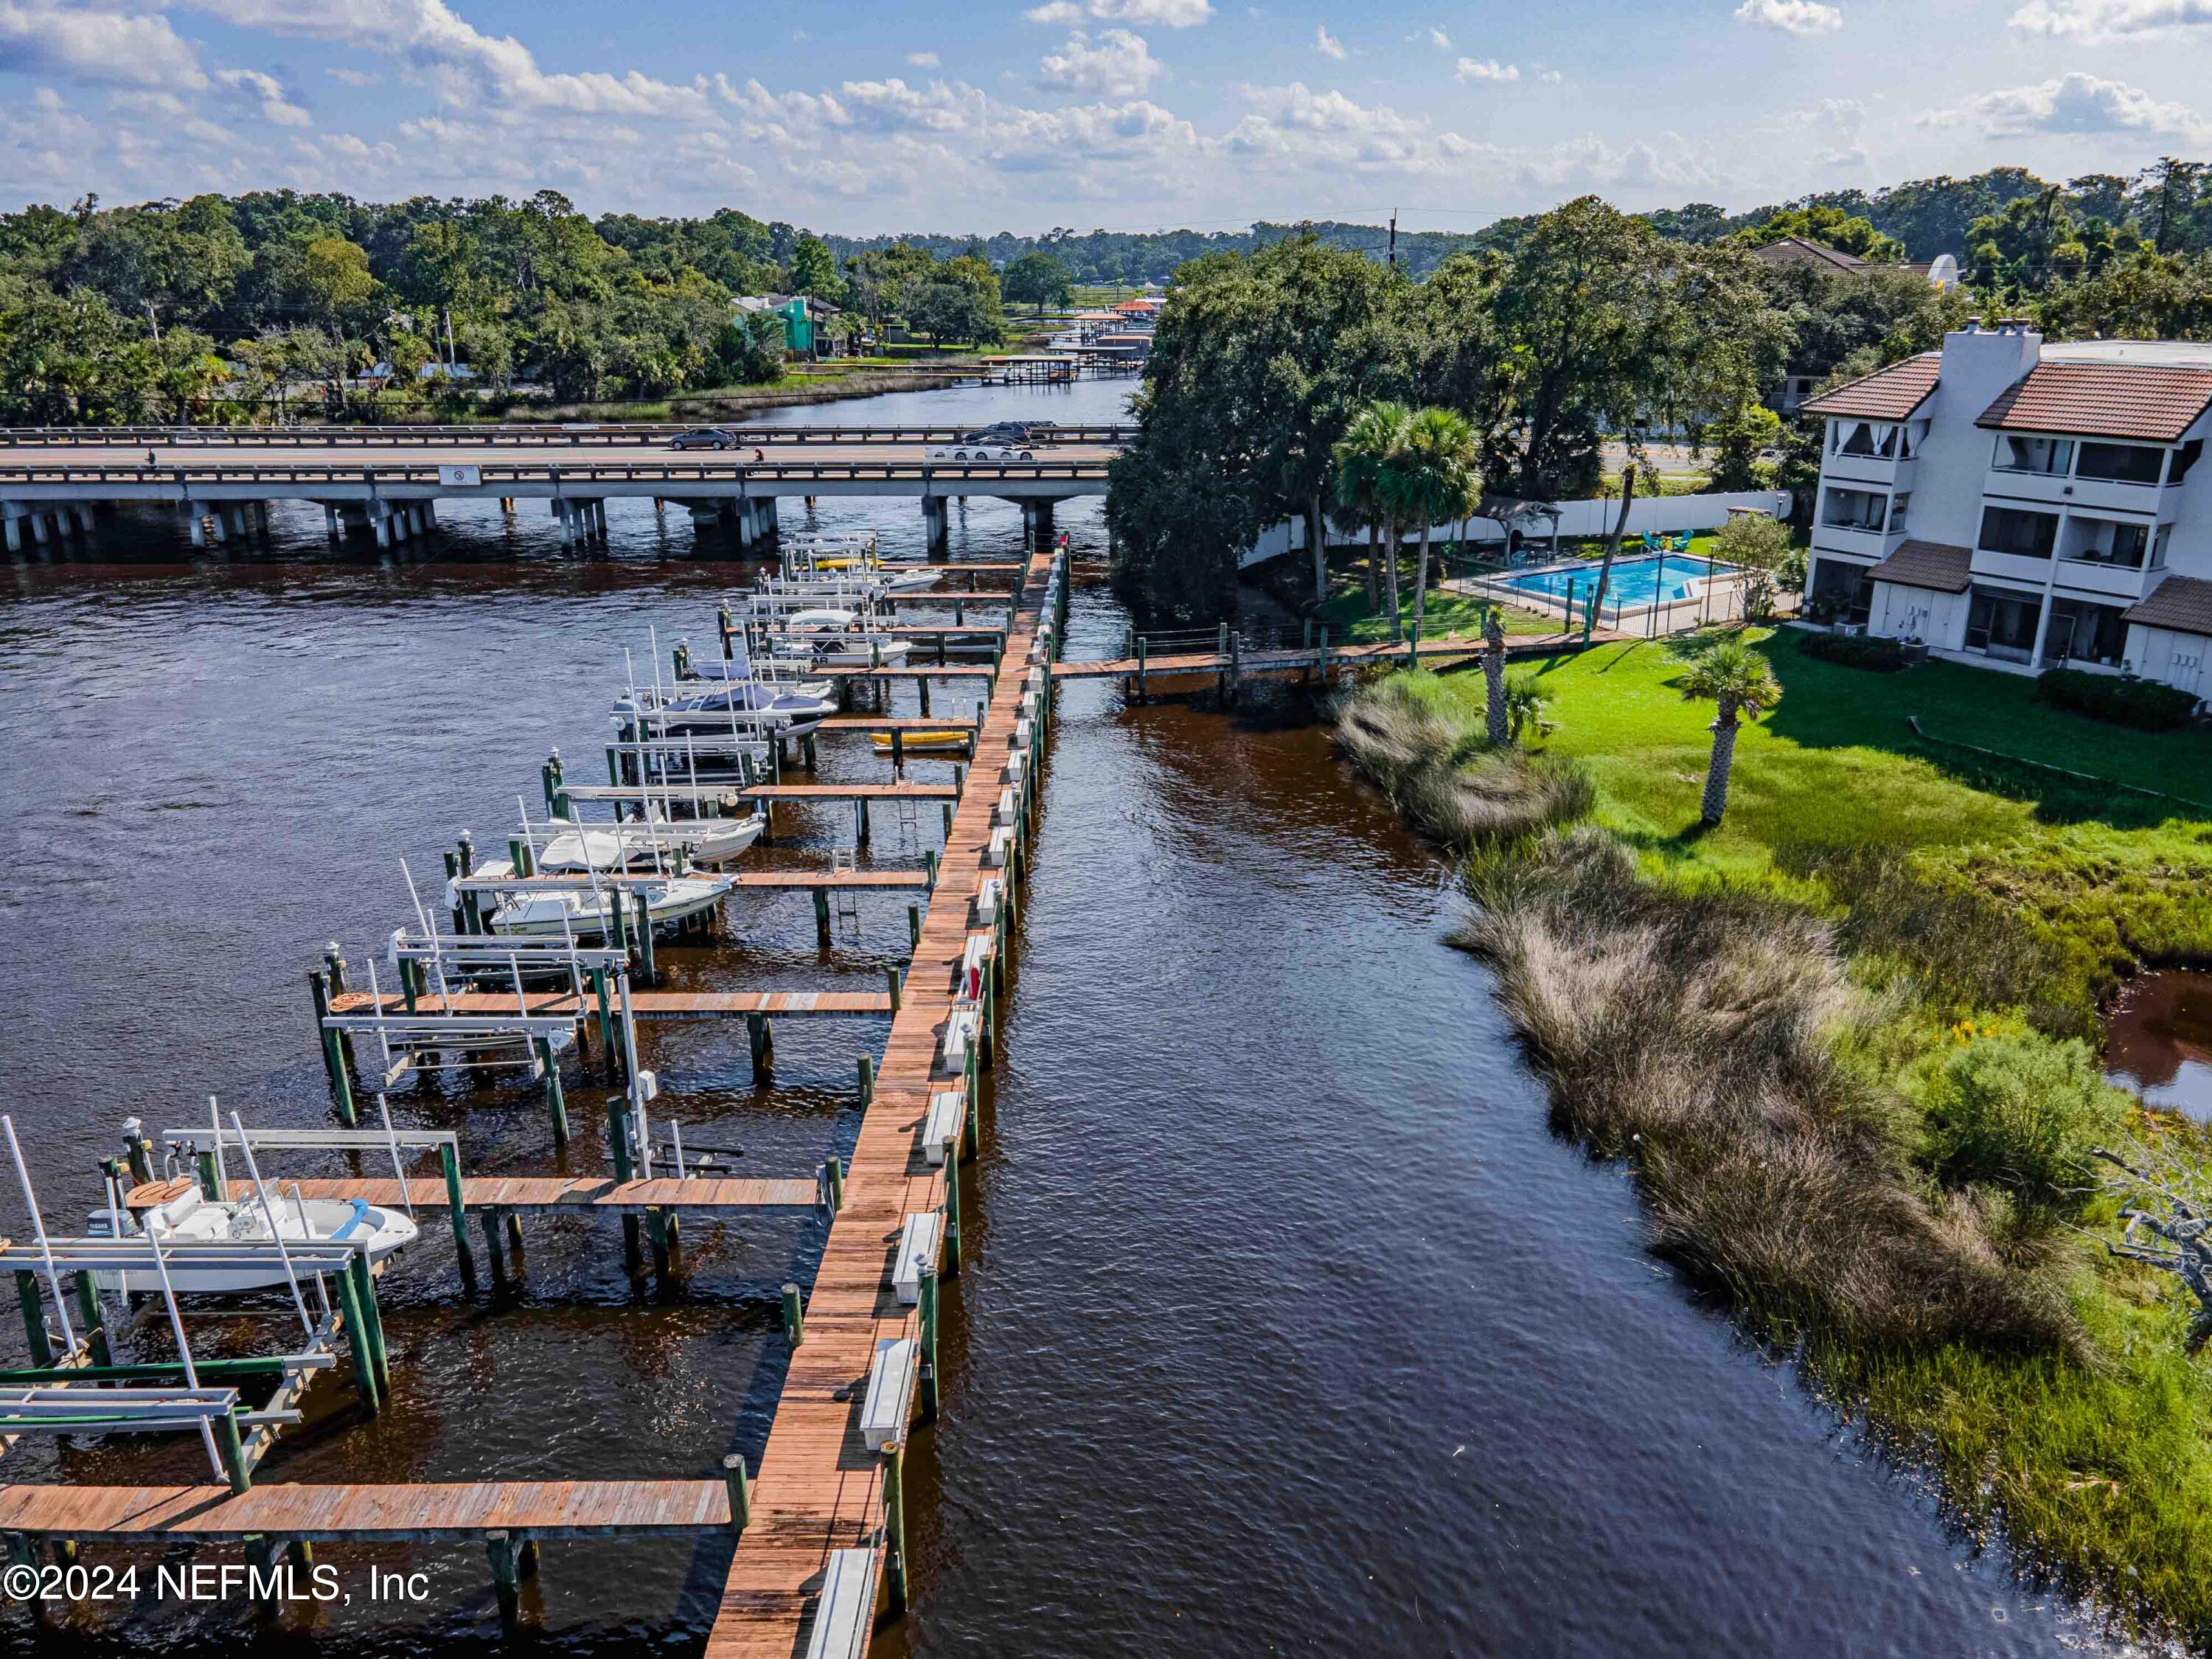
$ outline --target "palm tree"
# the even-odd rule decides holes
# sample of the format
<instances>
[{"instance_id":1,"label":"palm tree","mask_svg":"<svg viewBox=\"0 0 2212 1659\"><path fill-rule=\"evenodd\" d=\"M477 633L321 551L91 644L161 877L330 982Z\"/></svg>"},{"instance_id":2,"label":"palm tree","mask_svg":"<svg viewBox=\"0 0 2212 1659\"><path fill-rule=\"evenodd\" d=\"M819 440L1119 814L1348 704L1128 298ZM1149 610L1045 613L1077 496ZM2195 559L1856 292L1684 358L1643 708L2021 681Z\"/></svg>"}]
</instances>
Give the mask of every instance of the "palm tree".
<instances>
[{"instance_id":1,"label":"palm tree","mask_svg":"<svg viewBox=\"0 0 2212 1659\"><path fill-rule=\"evenodd\" d=\"M1403 404L1385 400L1370 403L1359 410L1332 451L1340 510L1356 521L1364 523L1370 533L1367 577L1370 610L1376 602L1376 544L1379 534L1388 533L1392 544L1388 586L1392 641L1400 638L1400 608L1395 550L1397 527L1383 484L1393 457L1401 450L1413 413Z\"/></svg>"},{"instance_id":2,"label":"palm tree","mask_svg":"<svg viewBox=\"0 0 2212 1659\"><path fill-rule=\"evenodd\" d=\"M1539 737L1555 730L1554 723L1545 717L1543 711L1552 702L1552 694L1530 673L1514 676L1507 683L1503 695L1510 723L1510 739L1519 743L1524 729Z\"/></svg>"},{"instance_id":3,"label":"palm tree","mask_svg":"<svg viewBox=\"0 0 2212 1659\"><path fill-rule=\"evenodd\" d=\"M1685 697L1710 698L1717 703L1717 715L1711 726L1713 742L1702 803L1701 822L1708 827L1720 823L1725 809L1735 740L1741 713L1755 717L1778 703L1783 690L1765 658L1737 636L1715 643L1692 659L1680 683Z\"/></svg>"},{"instance_id":4,"label":"palm tree","mask_svg":"<svg viewBox=\"0 0 2212 1659\"><path fill-rule=\"evenodd\" d=\"M1509 707L1505 678L1505 636L1498 607L1492 606L1486 613L1483 629L1485 648L1482 660L1486 696L1486 738L1493 747L1503 747L1515 733L1517 722L1509 723Z\"/></svg>"},{"instance_id":5,"label":"palm tree","mask_svg":"<svg viewBox=\"0 0 2212 1659\"><path fill-rule=\"evenodd\" d=\"M1413 622L1418 633L1425 615L1432 526L1438 521L1464 518L1472 513L1481 493L1476 438L1472 424L1454 410L1431 406L1414 415L1407 427L1402 444L1384 471L1383 493L1400 521L1419 524L1420 536Z\"/></svg>"}]
</instances>

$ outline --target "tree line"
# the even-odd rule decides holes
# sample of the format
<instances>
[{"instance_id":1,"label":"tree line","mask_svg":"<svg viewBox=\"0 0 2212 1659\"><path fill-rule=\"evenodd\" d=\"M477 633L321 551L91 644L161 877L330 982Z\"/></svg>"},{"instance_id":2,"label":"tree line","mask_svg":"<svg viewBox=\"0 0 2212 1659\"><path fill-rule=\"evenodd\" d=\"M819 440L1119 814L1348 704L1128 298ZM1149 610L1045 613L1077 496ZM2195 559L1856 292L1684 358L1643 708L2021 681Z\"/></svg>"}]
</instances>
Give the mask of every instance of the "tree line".
<instances>
[{"instance_id":1,"label":"tree line","mask_svg":"<svg viewBox=\"0 0 2212 1659\"><path fill-rule=\"evenodd\" d=\"M781 320L737 307L737 297L775 292L811 295L858 308L833 320L831 337L847 343L896 314L933 341L997 341L1004 334L997 273L981 259L894 246L841 265L822 239L728 209L702 218L586 217L562 194L372 204L343 196L277 191L105 208L89 195L67 210L43 204L0 216L0 421L21 422L106 422L362 412L364 375L459 408L528 382L556 400L656 398L684 390L775 380L786 357Z\"/></svg>"}]
</instances>

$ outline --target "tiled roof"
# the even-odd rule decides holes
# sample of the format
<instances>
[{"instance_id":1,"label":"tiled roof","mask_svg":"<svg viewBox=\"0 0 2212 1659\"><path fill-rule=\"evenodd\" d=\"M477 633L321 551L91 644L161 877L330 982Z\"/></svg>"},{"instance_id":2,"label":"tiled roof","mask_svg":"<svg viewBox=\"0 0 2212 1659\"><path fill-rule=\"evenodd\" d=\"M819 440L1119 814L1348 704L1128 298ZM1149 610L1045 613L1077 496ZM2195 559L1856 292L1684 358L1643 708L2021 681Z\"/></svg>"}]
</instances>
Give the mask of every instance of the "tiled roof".
<instances>
[{"instance_id":1,"label":"tiled roof","mask_svg":"<svg viewBox=\"0 0 2212 1659\"><path fill-rule=\"evenodd\" d=\"M1867 268L1869 262L1851 254L1821 243L1794 236L1784 236L1751 250L1755 257L1771 264L1805 265L1854 274Z\"/></svg>"},{"instance_id":2,"label":"tiled roof","mask_svg":"<svg viewBox=\"0 0 2212 1659\"><path fill-rule=\"evenodd\" d=\"M1941 364L1940 354L1928 353L1893 364L1807 401L1800 412L1823 416L1841 416L1879 420L1901 420L1911 415L1935 389Z\"/></svg>"},{"instance_id":3,"label":"tiled roof","mask_svg":"<svg viewBox=\"0 0 2212 1659\"><path fill-rule=\"evenodd\" d=\"M2169 574L2154 591L2124 613L2124 621L2212 638L2212 580Z\"/></svg>"},{"instance_id":4,"label":"tiled roof","mask_svg":"<svg viewBox=\"0 0 2212 1659\"><path fill-rule=\"evenodd\" d=\"M1996 399L1977 422L1984 427L2169 442L2177 441L2212 402L2212 369L2123 362L2044 362Z\"/></svg>"},{"instance_id":5,"label":"tiled roof","mask_svg":"<svg viewBox=\"0 0 2212 1659\"><path fill-rule=\"evenodd\" d=\"M1936 592L1962 593L1969 588L1972 552L1966 547L1908 539L1869 573L1871 580Z\"/></svg>"}]
</instances>

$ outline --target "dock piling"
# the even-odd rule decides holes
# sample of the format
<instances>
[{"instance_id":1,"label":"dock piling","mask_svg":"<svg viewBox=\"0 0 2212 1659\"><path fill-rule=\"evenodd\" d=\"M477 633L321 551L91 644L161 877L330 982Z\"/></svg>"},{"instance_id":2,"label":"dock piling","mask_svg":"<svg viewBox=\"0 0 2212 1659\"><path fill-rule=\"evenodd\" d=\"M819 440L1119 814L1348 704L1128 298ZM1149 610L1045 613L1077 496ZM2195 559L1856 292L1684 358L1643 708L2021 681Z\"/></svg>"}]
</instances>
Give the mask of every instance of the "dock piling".
<instances>
[{"instance_id":1,"label":"dock piling","mask_svg":"<svg viewBox=\"0 0 2212 1659\"><path fill-rule=\"evenodd\" d=\"M741 1534L750 1521L751 1480L743 1455L732 1453L725 1456L722 1461L725 1483L728 1490L732 1533Z\"/></svg>"}]
</instances>

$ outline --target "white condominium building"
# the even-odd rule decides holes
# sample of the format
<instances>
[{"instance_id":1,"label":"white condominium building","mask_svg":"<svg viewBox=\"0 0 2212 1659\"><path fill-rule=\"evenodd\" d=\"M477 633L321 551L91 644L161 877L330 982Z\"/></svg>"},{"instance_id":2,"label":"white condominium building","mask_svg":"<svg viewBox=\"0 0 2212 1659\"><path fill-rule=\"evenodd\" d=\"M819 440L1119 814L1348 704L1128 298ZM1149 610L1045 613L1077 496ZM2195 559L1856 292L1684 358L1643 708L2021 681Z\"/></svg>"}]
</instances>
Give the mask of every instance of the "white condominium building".
<instances>
[{"instance_id":1,"label":"white condominium building","mask_svg":"<svg viewBox=\"0 0 2212 1659\"><path fill-rule=\"evenodd\" d=\"M1803 411L1826 419L1825 446L1807 583L1808 614L1863 624L1870 634L1924 642L1934 654L2026 672L2063 665L2140 675L2211 696L2203 670L2212 643L2212 469L2199 465L2212 421L2212 343L2104 340L2049 345L2027 325L2009 322L1947 335L1942 350L1906 360L1806 402Z\"/></svg>"}]
</instances>

